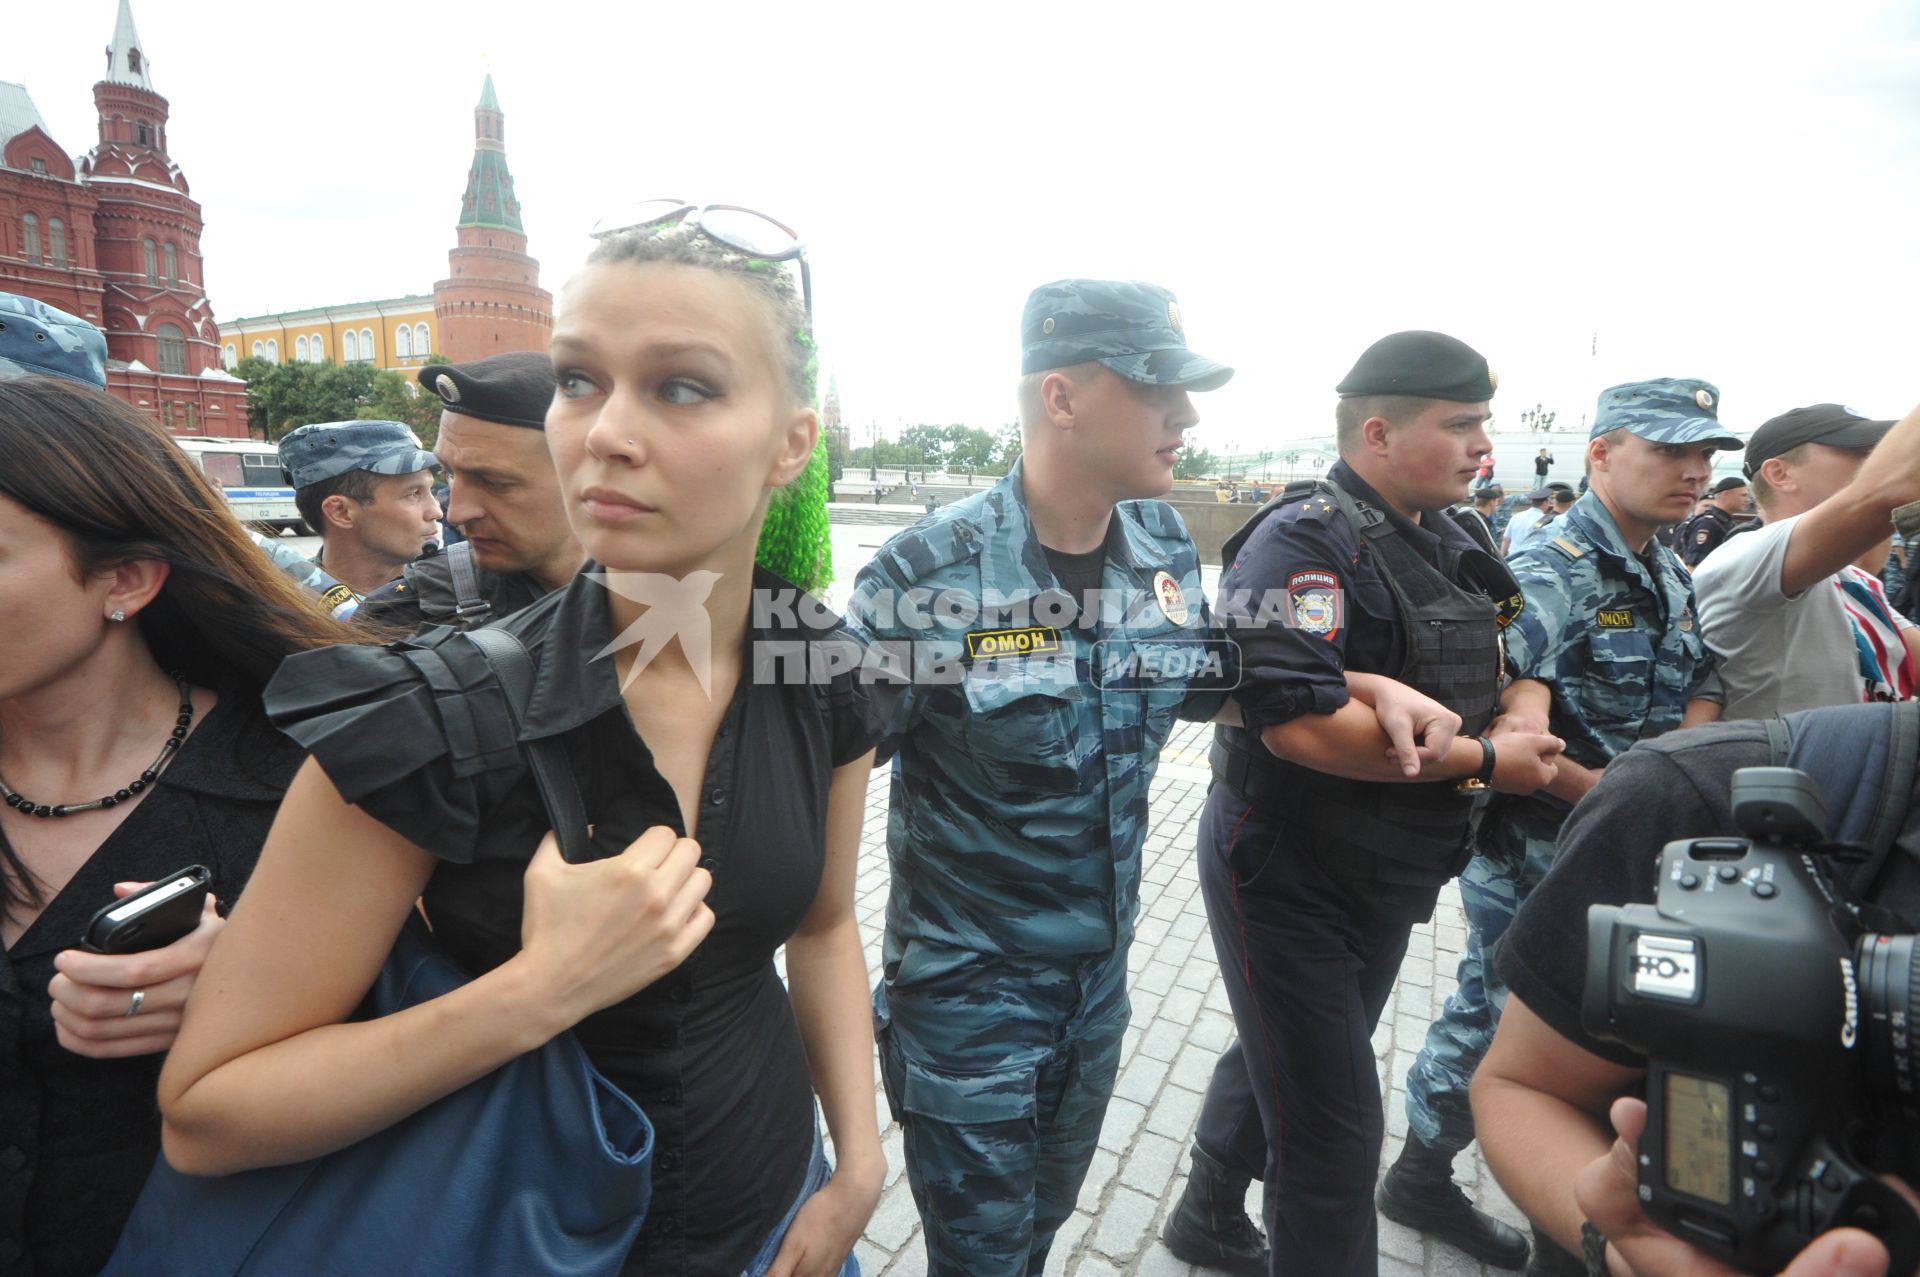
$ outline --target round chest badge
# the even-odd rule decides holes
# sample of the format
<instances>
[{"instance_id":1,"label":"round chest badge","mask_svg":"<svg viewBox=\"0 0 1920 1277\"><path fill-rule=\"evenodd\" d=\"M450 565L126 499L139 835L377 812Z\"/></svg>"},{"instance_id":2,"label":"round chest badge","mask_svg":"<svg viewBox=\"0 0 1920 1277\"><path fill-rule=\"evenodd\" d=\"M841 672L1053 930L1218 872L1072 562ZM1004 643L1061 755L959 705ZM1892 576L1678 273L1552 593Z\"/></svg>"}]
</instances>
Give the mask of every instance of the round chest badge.
<instances>
[{"instance_id":1,"label":"round chest badge","mask_svg":"<svg viewBox=\"0 0 1920 1277\"><path fill-rule=\"evenodd\" d=\"M1185 625L1190 613L1181 585L1167 572L1163 570L1156 573L1153 587L1157 603L1165 616L1176 625Z\"/></svg>"}]
</instances>

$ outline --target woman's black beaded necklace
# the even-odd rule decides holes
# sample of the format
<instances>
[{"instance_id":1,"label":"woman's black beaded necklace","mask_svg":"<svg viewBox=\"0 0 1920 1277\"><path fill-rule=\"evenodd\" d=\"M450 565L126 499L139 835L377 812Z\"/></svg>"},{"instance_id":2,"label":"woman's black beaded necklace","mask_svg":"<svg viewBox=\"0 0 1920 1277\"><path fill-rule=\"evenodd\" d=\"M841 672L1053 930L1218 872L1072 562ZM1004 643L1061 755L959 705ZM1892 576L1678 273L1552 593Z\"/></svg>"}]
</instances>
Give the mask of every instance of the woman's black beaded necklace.
<instances>
[{"instance_id":1,"label":"woman's black beaded necklace","mask_svg":"<svg viewBox=\"0 0 1920 1277\"><path fill-rule=\"evenodd\" d=\"M16 792L0 776L0 794L7 806L41 818L63 817L99 809L111 808L137 795L156 782L160 774L175 755L188 733L194 713L187 682L181 674L173 673L169 676L176 682L181 701L176 724L156 759L141 773L140 777L114 793L88 803L55 805L39 804Z\"/></svg>"}]
</instances>

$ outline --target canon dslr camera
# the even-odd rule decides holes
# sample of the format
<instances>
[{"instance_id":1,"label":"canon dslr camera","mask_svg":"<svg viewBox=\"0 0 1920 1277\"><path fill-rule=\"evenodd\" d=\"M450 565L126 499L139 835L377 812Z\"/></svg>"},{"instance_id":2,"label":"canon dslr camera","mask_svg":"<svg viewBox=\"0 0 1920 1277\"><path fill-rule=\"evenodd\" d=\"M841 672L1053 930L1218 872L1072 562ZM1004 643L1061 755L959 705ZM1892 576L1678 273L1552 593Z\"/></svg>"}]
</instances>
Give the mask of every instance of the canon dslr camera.
<instances>
[{"instance_id":1,"label":"canon dslr camera","mask_svg":"<svg viewBox=\"0 0 1920 1277\"><path fill-rule=\"evenodd\" d=\"M1912 1035L1918 1014L1915 938L1854 897L1831 869L1833 861L1858 850L1827 845L1825 806L1815 782L1794 768L1742 768L1731 784L1734 821L1746 838L1698 838L1667 843L1660 856L1656 904L1590 908L1583 1026L1596 1038L1619 1041L1648 1057L1648 1120L1638 1150L1639 1197L1647 1215L1661 1227L1750 1273L1777 1274L1817 1233L1853 1225L1880 1236L1893 1256L1889 1273L1906 1277L1920 1264L1920 1221L1877 1172L1913 1169L1920 1114Z\"/></svg>"}]
</instances>

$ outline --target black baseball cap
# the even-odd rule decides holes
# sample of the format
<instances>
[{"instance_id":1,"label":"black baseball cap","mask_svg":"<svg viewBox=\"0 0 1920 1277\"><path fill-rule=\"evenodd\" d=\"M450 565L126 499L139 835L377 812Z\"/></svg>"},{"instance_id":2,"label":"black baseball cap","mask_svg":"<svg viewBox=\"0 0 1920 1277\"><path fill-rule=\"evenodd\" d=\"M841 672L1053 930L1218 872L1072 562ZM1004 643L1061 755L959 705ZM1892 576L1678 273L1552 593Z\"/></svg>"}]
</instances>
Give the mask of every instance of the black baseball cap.
<instances>
[{"instance_id":1,"label":"black baseball cap","mask_svg":"<svg viewBox=\"0 0 1920 1277\"><path fill-rule=\"evenodd\" d=\"M1871 420L1857 410L1835 403L1823 403L1795 409L1775 417L1762 424L1746 444L1743 471L1749 478L1756 474L1763 462L1809 442L1853 450L1869 450L1896 424L1890 420Z\"/></svg>"}]
</instances>

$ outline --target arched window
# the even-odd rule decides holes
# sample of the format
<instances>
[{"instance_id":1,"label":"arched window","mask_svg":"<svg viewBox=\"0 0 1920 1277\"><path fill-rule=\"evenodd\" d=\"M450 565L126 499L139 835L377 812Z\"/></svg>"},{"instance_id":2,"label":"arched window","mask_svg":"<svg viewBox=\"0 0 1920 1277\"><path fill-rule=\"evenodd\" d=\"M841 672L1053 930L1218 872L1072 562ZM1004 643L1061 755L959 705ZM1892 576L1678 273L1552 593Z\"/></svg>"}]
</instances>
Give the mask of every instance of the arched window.
<instances>
[{"instance_id":1,"label":"arched window","mask_svg":"<svg viewBox=\"0 0 1920 1277\"><path fill-rule=\"evenodd\" d=\"M414 353L418 356L423 357L431 353L430 331L427 325L423 323L414 325Z\"/></svg>"},{"instance_id":2,"label":"arched window","mask_svg":"<svg viewBox=\"0 0 1920 1277\"><path fill-rule=\"evenodd\" d=\"M136 124L137 134L137 141L139 145L151 145L151 134L148 122L144 120L137 120Z\"/></svg>"},{"instance_id":3,"label":"arched window","mask_svg":"<svg viewBox=\"0 0 1920 1277\"><path fill-rule=\"evenodd\" d=\"M363 327L360 331L361 357L364 361L373 362L376 358L376 351L372 330Z\"/></svg>"},{"instance_id":4,"label":"arched window","mask_svg":"<svg viewBox=\"0 0 1920 1277\"><path fill-rule=\"evenodd\" d=\"M280 362L280 354L277 339L268 339L266 342L266 348L265 357L277 364Z\"/></svg>"},{"instance_id":5,"label":"arched window","mask_svg":"<svg viewBox=\"0 0 1920 1277\"><path fill-rule=\"evenodd\" d=\"M395 335L395 355L402 359L410 358L412 354L411 330L409 326L403 324L398 326Z\"/></svg>"},{"instance_id":6,"label":"arched window","mask_svg":"<svg viewBox=\"0 0 1920 1277\"><path fill-rule=\"evenodd\" d=\"M295 359L300 362L310 362L308 339L304 335L296 338L295 349Z\"/></svg>"},{"instance_id":7,"label":"arched window","mask_svg":"<svg viewBox=\"0 0 1920 1277\"><path fill-rule=\"evenodd\" d=\"M312 361L316 363L322 362L326 359L324 339L322 333L316 332L310 336L310 349Z\"/></svg>"},{"instance_id":8,"label":"arched window","mask_svg":"<svg viewBox=\"0 0 1920 1277\"><path fill-rule=\"evenodd\" d=\"M343 362L355 362L359 359L357 334L349 328L342 336L342 353Z\"/></svg>"},{"instance_id":9,"label":"arched window","mask_svg":"<svg viewBox=\"0 0 1920 1277\"><path fill-rule=\"evenodd\" d=\"M264 343L259 340L254 340L251 346L251 354L253 358L265 358L265 350Z\"/></svg>"},{"instance_id":10,"label":"arched window","mask_svg":"<svg viewBox=\"0 0 1920 1277\"><path fill-rule=\"evenodd\" d=\"M226 343L223 348L222 367L230 371L237 365L237 355L236 346L232 343Z\"/></svg>"},{"instance_id":11,"label":"arched window","mask_svg":"<svg viewBox=\"0 0 1920 1277\"><path fill-rule=\"evenodd\" d=\"M64 224L62 219L50 217L48 226L50 246L50 255L54 266L64 268L68 265Z\"/></svg>"},{"instance_id":12,"label":"arched window","mask_svg":"<svg viewBox=\"0 0 1920 1277\"><path fill-rule=\"evenodd\" d=\"M32 213L26 213L23 217L23 256L30 265L42 265L40 234L38 217Z\"/></svg>"},{"instance_id":13,"label":"arched window","mask_svg":"<svg viewBox=\"0 0 1920 1277\"><path fill-rule=\"evenodd\" d=\"M177 287L179 283L177 254L176 247L171 241L164 245L164 259L166 284L171 288Z\"/></svg>"},{"instance_id":14,"label":"arched window","mask_svg":"<svg viewBox=\"0 0 1920 1277\"><path fill-rule=\"evenodd\" d=\"M170 323L161 323L156 330L158 347L159 371L166 374L184 375L187 371L185 335L180 328Z\"/></svg>"},{"instance_id":15,"label":"arched window","mask_svg":"<svg viewBox=\"0 0 1920 1277\"><path fill-rule=\"evenodd\" d=\"M144 264L147 283L151 285L157 285L159 281L158 274L158 262L157 247L155 242L151 238L143 240Z\"/></svg>"}]
</instances>

